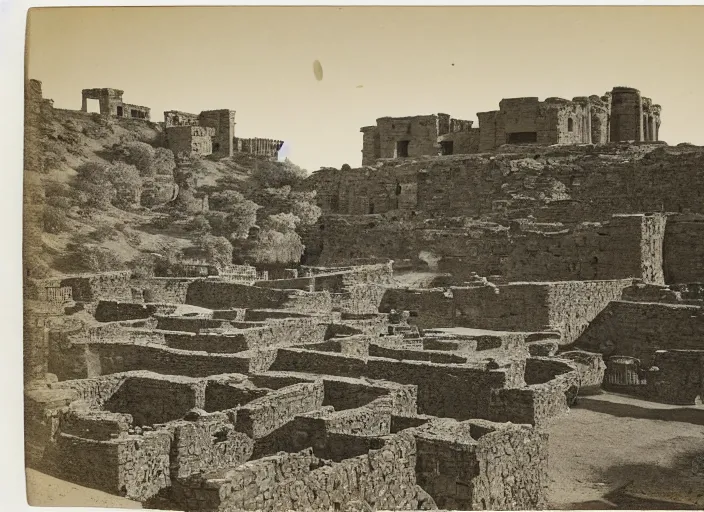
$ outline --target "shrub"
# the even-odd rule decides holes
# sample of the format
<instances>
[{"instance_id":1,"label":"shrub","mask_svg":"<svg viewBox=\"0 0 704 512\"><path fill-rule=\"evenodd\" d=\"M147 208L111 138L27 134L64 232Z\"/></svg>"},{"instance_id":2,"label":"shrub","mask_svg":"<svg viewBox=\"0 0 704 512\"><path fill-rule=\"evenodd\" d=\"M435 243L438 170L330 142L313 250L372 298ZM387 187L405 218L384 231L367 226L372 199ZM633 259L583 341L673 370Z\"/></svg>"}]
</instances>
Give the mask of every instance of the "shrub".
<instances>
[{"instance_id":1,"label":"shrub","mask_svg":"<svg viewBox=\"0 0 704 512\"><path fill-rule=\"evenodd\" d=\"M159 259L157 255L153 254L140 254L126 265L132 272L132 276L135 278L148 278L156 276L156 269Z\"/></svg>"},{"instance_id":2,"label":"shrub","mask_svg":"<svg viewBox=\"0 0 704 512\"><path fill-rule=\"evenodd\" d=\"M75 187L80 193L80 201L90 207L102 209L108 208L116 196L116 191L109 177L108 166L104 164L95 162L86 162L77 168L77 174L75 180Z\"/></svg>"},{"instance_id":3,"label":"shrub","mask_svg":"<svg viewBox=\"0 0 704 512\"><path fill-rule=\"evenodd\" d=\"M64 259L64 267L71 271L106 272L104 271L123 270L125 267L124 262L111 250L91 244L68 244Z\"/></svg>"},{"instance_id":4,"label":"shrub","mask_svg":"<svg viewBox=\"0 0 704 512\"><path fill-rule=\"evenodd\" d=\"M263 228L284 233L295 231L296 227L300 223L300 219L296 215L289 213L278 213L280 214L270 215L263 223Z\"/></svg>"},{"instance_id":5,"label":"shrub","mask_svg":"<svg viewBox=\"0 0 704 512\"><path fill-rule=\"evenodd\" d=\"M139 204L141 194L142 184L139 172L135 166L121 162L117 162L108 167L108 178L115 190L115 197L112 203L116 206L124 208Z\"/></svg>"},{"instance_id":6,"label":"shrub","mask_svg":"<svg viewBox=\"0 0 704 512\"><path fill-rule=\"evenodd\" d=\"M37 254L29 254L24 260L24 269L26 277L33 279L41 279L46 277L49 275L50 271L48 264Z\"/></svg>"},{"instance_id":7,"label":"shrub","mask_svg":"<svg viewBox=\"0 0 704 512\"><path fill-rule=\"evenodd\" d=\"M43 210L43 228L46 233L58 234L59 233L70 231L71 227L64 210L51 206L46 205Z\"/></svg>"},{"instance_id":8,"label":"shrub","mask_svg":"<svg viewBox=\"0 0 704 512\"><path fill-rule=\"evenodd\" d=\"M142 176L153 176L155 171L153 167L155 158L155 150L147 143L136 141L124 143L117 147L117 152L118 158L126 164L134 166Z\"/></svg>"},{"instance_id":9,"label":"shrub","mask_svg":"<svg viewBox=\"0 0 704 512\"><path fill-rule=\"evenodd\" d=\"M284 233L271 229L263 229L259 234L252 248L249 252L249 256L255 263L262 264L285 264L299 262L305 248L299 235L294 231L289 231Z\"/></svg>"},{"instance_id":10,"label":"shrub","mask_svg":"<svg viewBox=\"0 0 704 512\"><path fill-rule=\"evenodd\" d=\"M308 174L306 170L292 163L288 158L283 162L261 162L252 173L252 178L263 188L279 188L288 185L292 186L301 182Z\"/></svg>"},{"instance_id":11,"label":"shrub","mask_svg":"<svg viewBox=\"0 0 704 512\"><path fill-rule=\"evenodd\" d=\"M114 227L106 225L102 225L97 228L91 232L90 237L99 242L103 242L109 240L115 240L119 238L119 233Z\"/></svg>"},{"instance_id":12,"label":"shrub","mask_svg":"<svg viewBox=\"0 0 704 512\"><path fill-rule=\"evenodd\" d=\"M294 201L291 212L300 219L300 225L309 226L315 224L319 218L322 212L321 208L311 202L305 201Z\"/></svg>"},{"instance_id":13,"label":"shrub","mask_svg":"<svg viewBox=\"0 0 704 512\"><path fill-rule=\"evenodd\" d=\"M211 226L209 222L204 215L197 215L189 222L186 228L189 232L190 231L197 233L205 233L211 231Z\"/></svg>"},{"instance_id":14,"label":"shrub","mask_svg":"<svg viewBox=\"0 0 704 512\"><path fill-rule=\"evenodd\" d=\"M163 148L157 148L154 150L153 165L154 174L159 175L171 175L176 167L175 158L173 153L171 150Z\"/></svg>"},{"instance_id":15,"label":"shrub","mask_svg":"<svg viewBox=\"0 0 704 512\"><path fill-rule=\"evenodd\" d=\"M197 247L206 261L211 264L221 266L229 265L232 263L233 251L232 245L230 243L226 238L214 236L209 234L204 234L197 242Z\"/></svg>"}]
</instances>

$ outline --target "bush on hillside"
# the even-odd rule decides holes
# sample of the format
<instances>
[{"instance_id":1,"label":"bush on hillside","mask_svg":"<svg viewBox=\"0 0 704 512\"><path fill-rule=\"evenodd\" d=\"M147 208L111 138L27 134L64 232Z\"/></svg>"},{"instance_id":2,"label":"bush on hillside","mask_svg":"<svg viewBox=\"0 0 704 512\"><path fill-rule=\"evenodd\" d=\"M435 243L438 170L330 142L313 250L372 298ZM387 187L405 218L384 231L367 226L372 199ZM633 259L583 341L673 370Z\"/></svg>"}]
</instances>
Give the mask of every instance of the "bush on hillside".
<instances>
[{"instance_id":1,"label":"bush on hillside","mask_svg":"<svg viewBox=\"0 0 704 512\"><path fill-rule=\"evenodd\" d=\"M155 172L154 165L155 155L155 151L153 147L146 143L137 141L122 143L116 149L116 154L119 160L129 165L133 165L139 172L140 176L153 176Z\"/></svg>"},{"instance_id":2,"label":"bush on hillside","mask_svg":"<svg viewBox=\"0 0 704 512\"><path fill-rule=\"evenodd\" d=\"M197 215L191 219L185 228L189 231L200 234L206 233L211 231L211 226L207 218L203 215Z\"/></svg>"},{"instance_id":3,"label":"bush on hillside","mask_svg":"<svg viewBox=\"0 0 704 512\"><path fill-rule=\"evenodd\" d=\"M265 228L260 231L248 254L249 258L256 264L268 265L277 264L282 265L299 262L305 248L299 235L294 231L281 232L270 228Z\"/></svg>"},{"instance_id":4,"label":"bush on hillside","mask_svg":"<svg viewBox=\"0 0 704 512\"><path fill-rule=\"evenodd\" d=\"M292 186L301 182L309 174L306 170L292 163L287 159L283 162L263 162L259 163L251 175L261 188L280 188L287 185Z\"/></svg>"},{"instance_id":5,"label":"bush on hillside","mask_svg":"<svg viewBox=\"0 0 704 512\"><path fill-rule=\"evenodd\" d=\"M115 252L106 248L90 244L81 244L69 243L66 247L62 265L66 271L73 272L103 272L126 269L124 263Z\"/></svg>"},{"instance_id":6,"label":"bush on hillside","mask_svg":"<svg viewBox=\"0 0 704 512\"><path fill-rule=\"evenodd\" d=\"M70 231L71 227L65 212L65 210L55 207L56 206L45 205L42 212L43 218L43 228L44 232L54 234Z\"/></svg>"},{"instance_id":7,"label":"bush on hillside","mask_svg":"<svg viewBox=\"0 0 704 512\"><path fill-rule=\"evenodd\" d=\"M49 275L50 271L49 265L37 254L28 254L26 258L24 258L24 268L26 277L32 279L41 279L46 277Z\"/></svg>"},{"instance_id":8,"label":"bush on hillside","mask_svg":"<svg viewBox=\"0 0 704 512\"><path fill-rule=\"evenodd\" d=\"M176 166L174 154L171 150L164 148L157 148L154 150L153 165L154 174L159 175L167 175L171 176Z\"/></svg>"},{"instance_id":9,"label":"bush on hillside","mask_svg":"<svg viewBox=\"0 0 704 512\"><path fill-rule=\"evenodd\" d=\"M203 258L210 264L221 266L232 265L233 249L231 244L226 238L205 234L197 240L196 245Z\"/></svg>"},{"instance_id":10,"label":"bush on hillside","mask_svg":"<svg viewBox=\"0 0 704 512\"><path fill-rule=\"evenodd\" d=\"M104 210L112 204L121 208L126 208L138 205L141 194L142 185L139 173L134 166L122 162L118 162L109 165L95 162L87 162L78 167L74 185L81 193L81 202L88 206Z\"/></svg>"},{"instance_id":11,"label":"bush on hillside","mask_svg":"<svg viewBox=\"0 0 704 512\"><path fill-rule=\"evenodd\" d=\"M140 200L142 185L141 178L139 172L135 166L121 162L117 162L108 167L108 176L110 181L115 189L116 193L114 201L115 206L122 208L132 207L140 204Z\"/></svg>"}]
</instances>

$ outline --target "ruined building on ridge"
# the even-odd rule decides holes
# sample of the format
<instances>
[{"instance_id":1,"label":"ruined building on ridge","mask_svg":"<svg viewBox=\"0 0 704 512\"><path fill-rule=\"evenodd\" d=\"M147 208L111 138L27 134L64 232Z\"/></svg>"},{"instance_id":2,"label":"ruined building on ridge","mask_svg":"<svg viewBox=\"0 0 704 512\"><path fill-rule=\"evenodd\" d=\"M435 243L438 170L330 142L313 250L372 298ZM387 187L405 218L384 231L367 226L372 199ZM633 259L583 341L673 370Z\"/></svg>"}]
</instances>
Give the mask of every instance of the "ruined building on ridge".
<instances>
[{"instance_id":1,"label":"ruined building on ridge","mask_svg":"<svg viewBox=\"0 0 704 512\"><path fill-rule=\"evenodd\" d=\"M596 95L576 97L570 100L559 98L548 98L542 102L536 97L502 99L497 110L478 113L479 127L473 127L473 121L454 119L443 113L398 118L386 117L377 119L376 125L360 128L363 134L362 165L370 165L379 159L490 152L505 144L599 144L622 141L658 141L661 107L635 89L626 87L616 87L601 97Z\"/></svg>"},{"instance_id":2,"label":"ruined building on ridge","mask_svg":"<svg viewBox=\"0 0 704 512\"><path fill-rule=\"evenodd\" d=\"M99 106L100 114L110 116L150 120L150 108L142 106L124 103L122 99L124 91L118 89L106 88L82 89L82 100L81 111L88 112L88 100L99 100Z\"/></svg>"},{"instance_id":3,"label":"ruined building on ridge","mask_svg":"<svg viewBox=\"0 0 704 512\"><path fill-rule=\"evenodd\" d=\"M194 114L173 110L164 112L164 126L168 148L177 156L212 156L218 158L232 157L234 153L244 153L276 160L285 141L265 138L235 138L235 110L219 109ZM83 89L81 111L88 112L88 100L98 100L100 115L110 117L137 119L150 121L150 108L143 106L124 103L122 99L124 91L110 88Z\"/></svg>"},{"instance_id":4,"label":"ruined building on ridge","mask_svg":"<svg viewBox=\"0 0 704 512\"><path fill-rule=\"evenodd\" d=\"M194 114L177 111L164 111L164 123L168 145L175 155L204 156L211 155L222 158L231 156L235 153L244 153L276 159L284 142L280 140L257 138L241 138L235 137L235 111L224 109L219 110L203 111L199 114Z\"/></svg>"}]
</instances>

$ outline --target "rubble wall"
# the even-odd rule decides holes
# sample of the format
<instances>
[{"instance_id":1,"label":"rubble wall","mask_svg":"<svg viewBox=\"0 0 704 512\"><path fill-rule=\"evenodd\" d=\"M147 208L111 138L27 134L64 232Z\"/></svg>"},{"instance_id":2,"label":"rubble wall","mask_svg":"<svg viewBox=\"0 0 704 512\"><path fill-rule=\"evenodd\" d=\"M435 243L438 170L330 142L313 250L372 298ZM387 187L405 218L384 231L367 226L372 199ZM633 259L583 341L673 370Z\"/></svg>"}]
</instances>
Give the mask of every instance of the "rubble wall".
<instances>
[{"instance_id":1,"label":"rubble wall","mask_svg":"<svg viewBox=\"0 0 704 512\"><path fill-rule=\"evenodd\" d=\"M601 353L605 359L613 355L629 356L641 359L641 367L648 367L652 364L654 351L676 349L699 350L704 349L704 315L700 306L659 303L643 303L620 301L612 301L591 323L576 341L575 346L583 350Z\"/></svg>"}]
</instances>

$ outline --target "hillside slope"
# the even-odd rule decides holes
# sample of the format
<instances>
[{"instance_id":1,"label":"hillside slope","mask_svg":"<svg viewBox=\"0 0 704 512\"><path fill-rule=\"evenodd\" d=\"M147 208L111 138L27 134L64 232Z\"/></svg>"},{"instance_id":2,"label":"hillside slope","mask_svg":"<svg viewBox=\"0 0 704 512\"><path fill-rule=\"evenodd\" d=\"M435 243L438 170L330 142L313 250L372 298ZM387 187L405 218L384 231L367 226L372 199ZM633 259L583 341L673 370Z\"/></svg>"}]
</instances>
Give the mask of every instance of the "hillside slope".
<instances>
[{"instance_id":1,"label":"hillside slope","mask_svg":"<svg viewBox=\"0 0 704 512\"><path fill-rule=\"evenodd\" d=\"M33 197L42 204L43 210L38 221L41 234L41 252L31 256L34 277L131 268L145 255L159 255L172 258L199 248L205 235L224 236L234 245L234 258L238 260L237 238L243 244L251 227L266 222L269 216L288 212L286 208L262 199L262 194L273 186L281 197L280 187L288 185L282 195L291 196L290 183L277 183L279 177L301 179L307 173L289 162L272 162L245 154L219 160L205 158L176 161L166 146L161 124L122 118L110 118L84 112L56 109L44 100L37 121L39 163L36 169L27 168L27 187L35 191ZM215 212L209 205L211 196L219 199ZM126 192L134 201L117 201L118 197ZM110 200L95 204L108 196L107 189L113 193ZM249 198L265 203L267 207L261 207ZM217 220L219 229L208 224ZM239 232L238 236L229 237L230 232Z\"/></svg>"}]
</instances>

